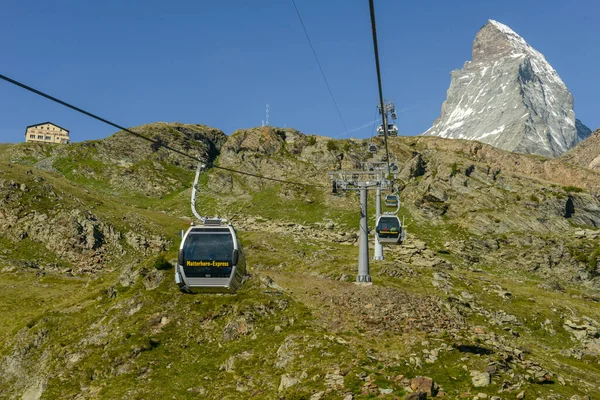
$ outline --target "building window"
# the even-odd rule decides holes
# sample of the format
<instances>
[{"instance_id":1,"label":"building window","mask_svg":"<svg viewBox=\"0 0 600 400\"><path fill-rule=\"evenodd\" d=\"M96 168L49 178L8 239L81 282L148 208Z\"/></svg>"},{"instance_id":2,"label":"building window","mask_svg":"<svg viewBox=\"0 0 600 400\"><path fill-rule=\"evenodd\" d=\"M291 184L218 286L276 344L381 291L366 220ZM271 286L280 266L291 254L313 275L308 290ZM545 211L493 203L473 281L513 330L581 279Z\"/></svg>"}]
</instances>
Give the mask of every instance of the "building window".
<instances>
[{"instance_id":1,"label":"building window","mask_svg":"<svg viewBox=\"0 0 600 400\"><path fill-rule=\"evenodd\" d=\"M42 135L38 135L37 138L38 139L43 140L43 136Z\"/></svg>"},{"instance_id":2,"label":"building window","mask_svg":"<svg viewBox=\"0 0 600 400\"><path fill-rule=\"evenodd\" d=\"M35 135L30 135L31 140L32 139L35 139Z\"/></svg>"},{"instance_id":3,"label":"building window","mask_svg":"<svg viewBox=\"0 0 600 400\"><path fill-rule=\"evenodd\" d=\"M46 136L45 139L46 140L51 140L51 137L50 136Z\"/></svg>"}]
</instances>

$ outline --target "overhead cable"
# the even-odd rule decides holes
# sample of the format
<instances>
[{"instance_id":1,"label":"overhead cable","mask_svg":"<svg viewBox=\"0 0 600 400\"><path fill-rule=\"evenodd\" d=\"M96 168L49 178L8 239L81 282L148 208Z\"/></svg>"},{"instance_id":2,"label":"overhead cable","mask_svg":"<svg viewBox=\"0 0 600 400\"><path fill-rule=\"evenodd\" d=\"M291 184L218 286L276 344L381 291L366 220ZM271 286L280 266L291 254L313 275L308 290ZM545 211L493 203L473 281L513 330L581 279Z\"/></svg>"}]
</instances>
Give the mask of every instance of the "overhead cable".
<instances>
[{"instance_id":1,"label":"overhead cable","mask_svg":"<svg viewBox=\"0 0 600 400\"><path fill-rule=\"evenodd\" d=\"M336 110L342 124L344 128L345 135L348 136L348 130L339 108L329 84L323 69L309 35L301 16L296 4L295 0L291 0L299 20L304 32L309 45L311 49L322 76L328 91Z\"/></svg>"},{"instance_id":2,"label":"overhead cable","mask_svg":"<svg viewBox=\"0 0 600 400\"><path fill-rule=\"evenodd\" d=\"M384 139L386 155L388 170L388 177L390 174L390 166L388 146L388 138L387 115L383 98L382 85L378 49L378 43L377 39L376 26L374 6L374 0L369 0L370 12L371 20L374 51L378 84L380 108L382 116L382 120L384 133ZM393 182L392 185L393 188Z\"/></svg>"}]
</instances>

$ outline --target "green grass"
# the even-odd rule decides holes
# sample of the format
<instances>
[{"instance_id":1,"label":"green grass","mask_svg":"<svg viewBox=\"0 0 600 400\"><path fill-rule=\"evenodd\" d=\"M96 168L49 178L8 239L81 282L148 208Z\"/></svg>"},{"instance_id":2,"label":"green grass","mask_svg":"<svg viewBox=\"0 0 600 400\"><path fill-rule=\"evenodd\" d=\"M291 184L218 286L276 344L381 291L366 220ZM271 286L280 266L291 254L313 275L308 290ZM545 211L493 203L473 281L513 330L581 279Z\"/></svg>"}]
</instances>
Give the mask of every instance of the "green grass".
<instances>
[{"instance_id":1,"label":"green grass","mask_svg":"<svg viewBox=\"0 0 600 400\"><path fill-rule=\"evenodd\" d=\"M288 335L310 335L311 327L303 321L310 321L308 311L292 300L263 293L251 281L237 294L233 304L230 296L205 296L200 298L178 294L169 281L155 291L137 292L132 289L114 299L95 300L96 305L107 310L102 317L93 313L73 314L62 318L55 335L76 343L98 330L94 328L82 331L77 325L98 326L98 318L109 318L108 326L112 334L104 349L99 347L70 371L79 383L102 387L101 396L108 398L121 397L132 389L131 381L152 382L151 386L137 384L136 396L143 397L151 396L184 398L189 395L188 388L204 386L208 397L217 396L227 387L234 391L235 385L232 376L254 376L256 396L274 396L280 372L273 366L277 348ZM223 342L221 338L224 327L239 315L251 315L249 322L253 327L251 333L233 341ZM235 375L219 368L230 356L250 350L253 354L250 360L236 362ZM62 385L58 379L50 382L49 387L61 389L47 392L48 396L64 396L77 392L77 385ZM158 332L147 322L156 314L169 316L171 322ZM115 305L126 304L133 300L144 304L140 311L132 315L124 307L108 313ZM299 363L298 368L308 368L313 356L320 356L325 346L316 351L305 353L304 360L294 360L292 365ZM112 368L130 364L135 363L130 371L116 376L106 373ZM221 382L220 386L207 385L206 377L210 377L210 382ZM322 340L318 334L309 342ZM268 310L264 317L256 310ZM275 330L275 325L282 327L280 333ZM196 335L188 336L190 330L195 331ZM282 322L294 319L294 324ZM285 299L285 308L279 303ZM331 362L340 361L336 356ZM326 347L336 350L335 345ZM250 336L257 335L257 340Z\"/></svg>"},{"instance_id":2,"label":"green grass","mask_svg":"<svg viewBox=\"0 0 600 400\"><path fill-rule=\"evenodd\" d=\"M562 188L569 193L579 193L584 192L584 189L583 189L579 187L573 186L566 186Z\"/></svg>"},{"instance_id":3,"label":"green grass","mask_svg":"<svg viewBox=\"0 0 600 400\"><path fill-rule=\"evenodd\" d=\"M251 200L242 202L233 202L232 207L242 210L251 215L259 215L268 220L276 220L293 221L302 224L311 224L323 222L327 219L331 219L344 226L353 226L358 218L356 210L337 209L332 207L324 207L325 198L325 194L312 188L304 189L290 188L288 190L295 194L292 196L281 196L282 189L279 184L266 187L259 191L253 192Z\"/></svg>"},{"instance_id":4,"label":"green grass","mask_svg":"<svg viewBox=\"0 0 600 400\"><path fill-rule=\"evenodd\" d=\"M86 278L76 277L69 278L56 276L37 276L35 272L25 270L14 273L2 273L1 283L3 300L0 306L0 316L3 322L0 327L0 337L2 343L7 343L17 331L27 326L33 326L46 315L46 312L70 305L73 300L81 298L80 294L85 293L84 289L88 283Z\"/></svg>"}]
</instances>

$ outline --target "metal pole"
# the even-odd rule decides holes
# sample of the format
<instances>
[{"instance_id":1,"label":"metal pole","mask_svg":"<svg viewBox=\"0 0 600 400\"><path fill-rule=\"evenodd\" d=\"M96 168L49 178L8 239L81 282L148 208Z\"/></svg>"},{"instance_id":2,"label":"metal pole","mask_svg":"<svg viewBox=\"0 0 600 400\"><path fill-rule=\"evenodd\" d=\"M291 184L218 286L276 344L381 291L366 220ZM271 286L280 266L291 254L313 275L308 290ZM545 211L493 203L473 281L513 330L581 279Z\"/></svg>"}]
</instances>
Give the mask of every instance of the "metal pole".
<instances>
[{"instance_id":1,"label":"metal pole","mask_svg":"<svg viewBox=\"0 0 600 400\"><path fill-rule=\"evenodd\" d=\"M367 187L366 183L361 183L360 188L360 221L359 244L359 255L358 274L356 282L362 284L371 284L371 278L369 270L368 238L367 206Z\"/></svg>"},{"instance_id":2,"label":"metal pole","mask_svg":"<svg viewBox=\"0 0 600 400\"><path fill-rule=\"evenodd\" d=\"M375 235L374 256L374 260L384 260L383 247L381 243L379 243L377 235ZM379 185L376 190L376 221L378 221L381 214L381 188Z\"/></svg>"},{"instance_id":3,"label":"metal pole","mask_svg":"<svg viewBox=\"0 0 600 400\"><path fill-rule=\"evenodd\" d=\"M199 177L203 169L204 167L205 169L205 164L199 161L193 185L191 197L191 209L193 213L199 221L199 222L204 223L205 218L199 215L199 214L196 209L196 201L198 186Z\"/></svg>"}]
</instances>

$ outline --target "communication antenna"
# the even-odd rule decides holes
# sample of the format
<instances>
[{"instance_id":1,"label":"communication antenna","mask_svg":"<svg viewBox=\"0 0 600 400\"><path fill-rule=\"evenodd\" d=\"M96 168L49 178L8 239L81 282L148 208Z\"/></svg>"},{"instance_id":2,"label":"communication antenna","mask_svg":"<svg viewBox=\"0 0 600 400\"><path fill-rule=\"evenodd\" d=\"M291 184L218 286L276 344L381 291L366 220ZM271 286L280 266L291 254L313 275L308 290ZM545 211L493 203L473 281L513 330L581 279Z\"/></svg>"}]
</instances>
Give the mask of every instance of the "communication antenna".
<instances>
[{"instance_id":1,"label":"communication antenna","mask_svg":"<svg viewBox=\"0 0 600 400\"><path fill-rule=\"evenodd\" d=\"M266 104L266 116L265 125L268 126L269 126L269 104Z\"/></svg>"}]
</instances>

